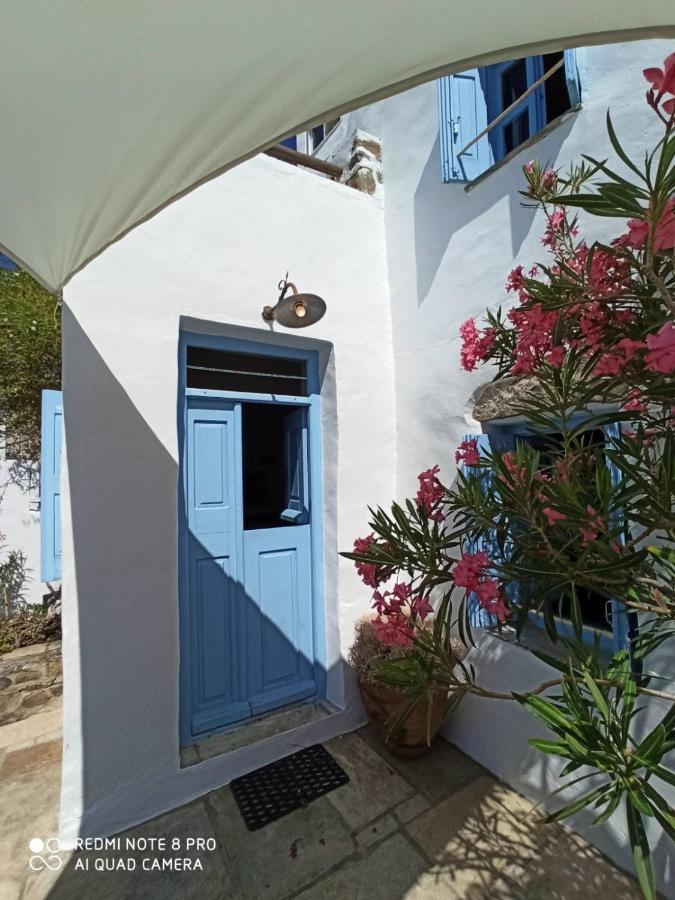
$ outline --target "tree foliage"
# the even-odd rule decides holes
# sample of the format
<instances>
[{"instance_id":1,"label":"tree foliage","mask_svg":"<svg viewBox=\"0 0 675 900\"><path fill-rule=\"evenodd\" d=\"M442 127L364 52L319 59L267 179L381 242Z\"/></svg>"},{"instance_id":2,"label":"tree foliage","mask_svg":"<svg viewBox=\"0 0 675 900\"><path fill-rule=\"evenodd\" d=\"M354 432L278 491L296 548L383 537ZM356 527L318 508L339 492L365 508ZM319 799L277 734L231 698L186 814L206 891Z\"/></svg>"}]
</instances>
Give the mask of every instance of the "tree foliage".
<instances>
[{"instance_id":1,"label":"tree foliage","mask_svg":"<svg viewBox=\"0 0 675 900\"><path fill-rule=\"evenodd\" d=\"M61 389L61 313L59 301L25 272L0 270L0 420L5 426L8 449L14 457L25 460L39 460L41 393L43 389Z\"/></svg>"}]
</instances>

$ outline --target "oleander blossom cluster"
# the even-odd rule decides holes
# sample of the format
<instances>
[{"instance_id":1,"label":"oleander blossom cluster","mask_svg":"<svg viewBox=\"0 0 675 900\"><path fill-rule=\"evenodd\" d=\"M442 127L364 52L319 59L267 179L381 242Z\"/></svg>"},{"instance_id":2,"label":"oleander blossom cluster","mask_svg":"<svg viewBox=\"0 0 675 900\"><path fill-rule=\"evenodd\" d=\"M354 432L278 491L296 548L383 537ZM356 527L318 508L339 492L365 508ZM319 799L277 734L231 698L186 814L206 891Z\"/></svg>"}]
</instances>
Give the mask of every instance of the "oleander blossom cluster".
<instances>
[{"instance_id":1,"label":"oleander blossom cluster","mask_svg":"<svg viewBox=\"0 0 675 900\"><path fill-rule=\"evenodd\" d=\"M498 362L511 375L530 375L547 365L559 368L569 351L581 352L596 360L594 375L603 378L629 377L641 369L661 374L675 373L675 325L670 321L658 323L635 302L635 293L645 275L645 262L658 255L672 254L675 247L675 197L669 197L655 208L651 201L643 209L641 216L628 219L624 231L607 244L589 244L579 236L579 223L564 204L569 183L551 168L542 168L533 160L523 167L526 183L523 195L541 205L546 220L542 244L552 257L548 265L534 265L526 272L522 264L515 267L506 279L506 292L516 297L516 304L506 313L506 321L491 321L481 329L471 317L460 326L462 367L468 372L489 361ZM647 102L664 121L675 116L675 53L666 58L663 69L649 68L643 73L651 86L647 93Z\"/></svg>"},{"instance_id":2,"label":"oleander blossom cluster","mask_svg":"<svg viewBox=\"0 0 675 900\"><path fill-rule=\"evenodd\" d=\"M492 564L486 551L479 551L475 553L464 553L463 557L452 567L452 575L455 586L465 588L467 595L474 595L482 608L491 615L496 616L499 622L503 623L507 617L509 612L506 599L498 581L489 574Z\"/></svg>"}]
</instances>

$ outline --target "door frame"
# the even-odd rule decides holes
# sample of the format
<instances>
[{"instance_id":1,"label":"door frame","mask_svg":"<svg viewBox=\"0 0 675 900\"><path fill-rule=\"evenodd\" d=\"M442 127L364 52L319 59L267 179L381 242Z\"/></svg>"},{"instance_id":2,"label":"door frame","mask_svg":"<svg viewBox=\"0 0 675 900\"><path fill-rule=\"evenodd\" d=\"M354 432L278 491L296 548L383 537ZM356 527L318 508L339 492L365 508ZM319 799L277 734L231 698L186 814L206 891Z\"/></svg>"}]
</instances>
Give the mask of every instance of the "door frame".
<instances>
[{"instance_id":1,"label":"door frame","mask_svg":"<svg viewBox=\"0 0 675 900\"><path fill-rule=\"evenodd\" d=\"M325 595L324 574L322 444L320 379L318 351L225 336L180 330L178 361L177 427L179 458L178 497L178 570L179 602L179 742L181 747L194 743L196 739L191 733L191 659L188 572L188 537L186 504L187 474L185 465L186 453L188 398L196 398L282 405L303 406L307 408L309 440L310 516L312 600L314 658L313 667L317 693L305 703L325 698L327 663L325 628ZM187 388L187 346L302 360L306 362L308 397ZM202 737L234 726L230 724L205 733ZM238 549L243 560L243 532ZM237 495L235 503L241 504L242 500Z\"/></svg>"}]
</instances>

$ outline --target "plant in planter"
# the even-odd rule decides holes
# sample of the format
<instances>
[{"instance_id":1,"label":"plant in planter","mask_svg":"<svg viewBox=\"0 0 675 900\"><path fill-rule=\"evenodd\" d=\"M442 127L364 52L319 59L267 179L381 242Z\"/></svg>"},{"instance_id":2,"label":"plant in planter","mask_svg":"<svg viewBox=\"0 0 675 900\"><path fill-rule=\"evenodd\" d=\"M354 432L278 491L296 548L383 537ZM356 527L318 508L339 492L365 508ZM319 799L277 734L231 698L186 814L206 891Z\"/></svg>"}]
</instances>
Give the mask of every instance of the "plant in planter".
<instances>
[{"instance_id":1,"label":"plant in planter","mask_svg":"<svg viewBox=\"0 0 675 900\"><path fill-rule=\"evenodd\" d=\"M417 497L371 511L369 536L357 540L350 554L365 584L374 590L375 635L384 642L408 648L377 667L375 678L405 691L410 702L433 686L444 687L451 699L468 694L518 702L552 731L550 739L531 739L532 747L555 758L562 790L574 785L573 798L541 821L561 821L587 808L599 825L616 813L624 817L637 876L645 897L654 900L656 892L646 820L675 840L675 812L668 797L675 783L670 754L675 748L675 696L669 689L675 678L666 645L675 634L675 133L675 53L662 66L645 70L648 104L665 127L653 150L639 163L629 157L607 119L609 137L622 171L589 156L565 175L531 162L524 167L526 201L539 207L547 222L542 242L553 258L526 271L520 265L509 274L506 289L518 298L506 314L489 311L482 329L471 319L462 326L461 364L468 371L487 361L497 366L496 378L526 378L518 412L536 441L520 440L508 449L485 449L474 439L463 440L455 453L460 468L452 486L441 483L437 466L420 473ZM451 633L470 646L476 622L500 629L507 620L519 637L534 612L543 619L546 634L558 653L538 653L556 675L525 694L482 688L475 669L448 651ZM590 642L583 609L591 594L626 614L630 626L619 648L609 657L601 653L600 636ZM391 583L404 583L406 595L423 609L439 593L433 628L425 628L393 602ZM620 223L611 242L586 243L576 211ZM601 449L594 436L605 435Z\"/></svg>"},{"instance_id":2,"label":"plant in planter","mask_svg":"<svg viewBox=\"0 0 675 900\"><path fill-rule=\"evenodd\" d=\"M365 616L356 623L354 642L350 650L349 661L356 673L358 685L364 707L371 721L388 747L398 756L409 758L421 756L426 752L449 712L453 702L445 684L436 680L434 660L417 651L411 655L412 642L399 638L395 644L383 641L379 632L383 620ZM426 684L426 689L411 692L406 684L396 684L401 665L418 667L420 677ZM451 637L448 643L448 654L459 662L467 652L461 642ZM434 623L427 618L422 628L432 628Z\"/></svg>"}]
</instances>

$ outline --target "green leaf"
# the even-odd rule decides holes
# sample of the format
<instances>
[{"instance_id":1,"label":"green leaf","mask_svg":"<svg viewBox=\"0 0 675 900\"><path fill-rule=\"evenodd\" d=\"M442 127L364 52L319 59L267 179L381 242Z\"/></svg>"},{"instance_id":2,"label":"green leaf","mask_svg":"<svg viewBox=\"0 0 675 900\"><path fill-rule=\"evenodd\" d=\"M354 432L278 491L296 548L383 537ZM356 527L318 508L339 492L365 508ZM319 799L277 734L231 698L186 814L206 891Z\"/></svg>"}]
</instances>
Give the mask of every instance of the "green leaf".
<instances>
[{"instance_id":1,"label":"green leaf","mask_svg":"<svg viewBox=\"0 0 675 900\"><path fill-rule=\"evenodd\" d=\"M640 744L635 751L635 755L642 760L649 761L652 756L655 762L660 761L663 750L663 746L666 740L666 731L663 725L658 724Z\"/></svg>"},{"instance_id":2,"label":"green leaf","mask_svg":"<svg viewBox=\"0 0 675 900\"><path fill-rule=\"evenodd\" d=\"M570 747L564 742L559 742L542 739L537 739L533 738L528 740L528 743L533 747L545 753L561 756L567 758L571 756Z\"/></svg>"},{"instance_id":3,"label":"green leaf","mask_svg":"<svg viewBox=\"0 0 675 900\"><path fill-rule=\"evenodd\" d=\"M656 900L656 893L654 875L649 847L641 815L630 802L626 802L626 814L629 838L632 850L635 870L639 882L646 900Z\"/></svg>"},{"instance_id":4,"label":"green leaf","mask_svg":"<svg viewBox=\"0 0 675 900\"><path fill-rule=\"evenodd\" d=\"M573 815L588 806L592 804L603 796L607 790L607 785L603 785L593 791L578 798L569 804L553 813L546 816L543 820L546 823L552 823L561 821Z\"/></svg>"},{"instance_id":5,"label":"green leaf","mask_svg":"<svg viewBox=\"0 0 675 900\"><path fill-rule=\"evenodd\" d=\"M609 138L613 148L619 157L629 169L630 169L639 177L641 181L645 182L645 176L636 165L632 162L623 149L619 141L613 126L609 110L608 109L606 117L606 124Z\"/></svg>"},{"instance_id":6,"label":"green leaf","mask_svg":"<svg viewBox=\"0 0 675 900\"><path fill-rule=\"evenodd\" d=\"M596 706L605 722L609 724L611 717L608 705L602 693L588 671L583 671L583 677L584 681L591 695Z\"/></svg>"},{"instance_id":7,"label":"green leaf","mask_svg":"<svg viewBox=\"0 0 675 900\"><path fill-rule=\"evenodd\" d=\"M558 733L568 734L570 730L570 723L560 710L552 703L538 696L532 695L526 695L515 698L523 705L530 709L535 716L543 721Z\"/></svg>"}]
</instances>

